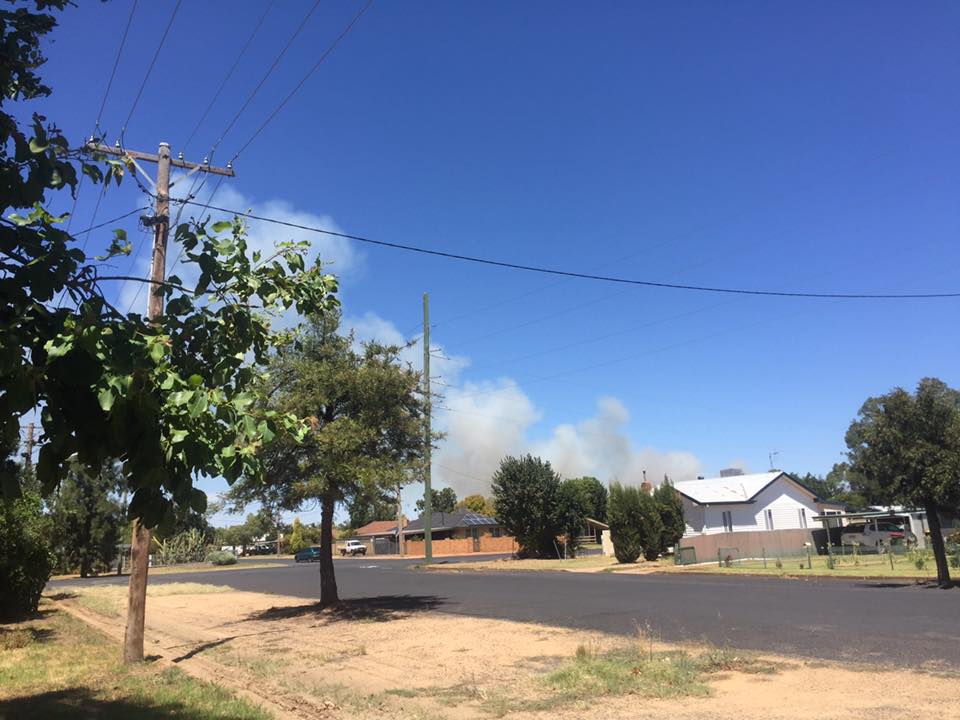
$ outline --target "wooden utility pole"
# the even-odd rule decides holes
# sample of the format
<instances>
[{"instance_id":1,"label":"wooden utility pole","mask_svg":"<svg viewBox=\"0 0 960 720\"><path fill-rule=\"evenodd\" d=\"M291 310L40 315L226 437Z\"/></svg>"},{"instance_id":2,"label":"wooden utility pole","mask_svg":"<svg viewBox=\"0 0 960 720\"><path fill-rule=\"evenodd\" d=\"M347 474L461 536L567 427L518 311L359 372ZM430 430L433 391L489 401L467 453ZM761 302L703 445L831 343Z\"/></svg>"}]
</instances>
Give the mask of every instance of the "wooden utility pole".
<instances>
[{"instance_id":1,"label":"wooden utility pole","mask_svg":"<svg viewBox=\"0 0 960 720\"><path fill-rule=\"evenodd\" d=\"M34 438L35 424L31 422L27 425L26 434L24 461L24 465L28 473L32 468L32 459L34 444Z\"/></svg>"},{"instance_id":2,"label":"wooden utility pole","mask_svg":"<svg viewBox=\"0 0 960 720\"><path fill-rule=\"evenodd\" d=\"M230 167L222 168L210 166L208 162L198 163L187 162L180 157L172 160L169 144L161 141L157 155L89 142L86 148L92 152L120 156L132 164L135 172L140 172L154 188L156 195L155 214L150 224L154 227L154 239L150 279L151 285L147 303L148 319L152 322L158 321L163 314L164 297L160 290L165 279L167 246L169 230L170 176L170 166L189 169L188 175L198 171L233 177L234 173ZM145 611L145 605L151 536L151 531L135 518L132 524L130 571L128 591L128 608L124 642L124 663L135 663L143 660ZM155 183L138 164L138 160L157 163L157 174Z\"/></svg>"},{"instance_id":3,"label":"wooden utility pole","mask_svg":"<svg viewBox=\"0 0 960 720\"><path fill-rule=\"evenodd\" d=\"M431 478L431 447L432 443L431 420L432 401L430 379L430 334L429 311L429 295L425 292L423 296L423 375L425 406L425 437L424 460L424 543L425 563L432 563L432 501Z\"/></svg>"}]
</instances>

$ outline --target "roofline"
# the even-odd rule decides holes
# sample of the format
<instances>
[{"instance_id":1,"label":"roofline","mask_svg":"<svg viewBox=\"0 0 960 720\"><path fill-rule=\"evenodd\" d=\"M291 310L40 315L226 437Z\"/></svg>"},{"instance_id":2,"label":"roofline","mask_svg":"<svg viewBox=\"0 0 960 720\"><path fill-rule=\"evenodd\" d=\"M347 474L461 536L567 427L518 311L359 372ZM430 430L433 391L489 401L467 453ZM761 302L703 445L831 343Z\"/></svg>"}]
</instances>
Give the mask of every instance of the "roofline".
<instances>
[{"instance_id":1,"label":"roofline","mask_svg":"<svg viewBox=\"0 0 960 720\"><path fill-rule=\"evenodd\" d=\"M694 503L703 506L725 505L756 504L756 498L765 490L782 476L784 476L810 495L815 502L824 502L808 487L799 481L790 474L784 471L776 471L777 473L772 479L748 498L741 500L728 500L709 502L702 502L688 495L674 485L674 489L682 496Z\"/></svg>"}]
</instances>

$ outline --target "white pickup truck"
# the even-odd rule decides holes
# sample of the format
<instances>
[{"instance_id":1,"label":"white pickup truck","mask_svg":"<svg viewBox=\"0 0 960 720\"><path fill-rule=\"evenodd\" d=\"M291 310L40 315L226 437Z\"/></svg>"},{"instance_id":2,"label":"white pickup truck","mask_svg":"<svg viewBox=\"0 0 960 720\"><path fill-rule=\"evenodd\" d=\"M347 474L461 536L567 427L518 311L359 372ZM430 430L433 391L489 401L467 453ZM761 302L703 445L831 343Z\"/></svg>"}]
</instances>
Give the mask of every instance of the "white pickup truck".
<instances>
[{"instance_id":1,"label":"white pickup truck","mask_svg":"<svg viewBox=\"0 0 960 720\"><path fill-rule=\"evenodd\" d=\"M367 549L365 545L356 540L348 540L338 545L338 551L343 556L348 556L365 555Z\"/></svg>"}]
</instances>

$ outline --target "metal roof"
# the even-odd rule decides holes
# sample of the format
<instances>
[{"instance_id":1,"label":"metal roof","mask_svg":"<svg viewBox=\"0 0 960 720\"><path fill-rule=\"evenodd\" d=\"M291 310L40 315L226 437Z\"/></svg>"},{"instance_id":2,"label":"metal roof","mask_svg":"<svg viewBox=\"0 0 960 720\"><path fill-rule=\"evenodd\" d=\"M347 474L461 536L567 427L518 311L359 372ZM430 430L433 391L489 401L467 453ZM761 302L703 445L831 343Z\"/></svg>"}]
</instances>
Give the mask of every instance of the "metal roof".
<instances>
[{"instance_id":1,"label":"metal roof","mask_svg":"<svg viewBox=\"0 0 960 720\"><path fill-rule=\"evenodd\" d=\"M780 470L771 472L709 478L678 482L674 484L676 490L694 502L705 505L714 504L749 503L764 489L782 475L793 480L790 476Z\"/></svg>"},{"instance_id":2,"label":"metal roof","mask_svg":"<svg viewBox=\"0 0 960 720\"><path fill-rule=\"evenodd\" d=\"M434 512L431 518L431 527L432 531L450 530L458 528L481 526L499 526L498 522L493 518L469 511L457 511L452 513ZM423 515L421 517L409 523L403 531L403 535L424 533L424 526Z\"/></svg>"}]
</instances>

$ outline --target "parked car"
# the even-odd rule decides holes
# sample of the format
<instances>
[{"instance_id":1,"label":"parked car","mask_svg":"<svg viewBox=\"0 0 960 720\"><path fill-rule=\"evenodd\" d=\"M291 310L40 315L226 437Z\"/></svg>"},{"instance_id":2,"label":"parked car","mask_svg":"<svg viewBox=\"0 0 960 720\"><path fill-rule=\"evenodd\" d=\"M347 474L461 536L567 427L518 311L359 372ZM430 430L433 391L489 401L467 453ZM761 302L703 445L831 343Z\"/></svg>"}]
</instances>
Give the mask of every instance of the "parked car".
<instances>
[{"instance_id":1,"label":"parked car","mask_svg":"<svg viewBox=\"0 0 960 720\"><path fill-rule=\"evenodd\" d=\"M856 523L845 526L841 532L841 544L846 545L859 545L878 549L905 542L912 543L917 541L914 534L906 528L904 521L898 518L884 518Z\"/></svg>"},{"instance_id":2,"label":"parked car","mask_svg":"<svg viewBox=\"0 0 960 720\"><path fill-rule=\"evenodd\" d=\"M366 546L362 543L356 540L348 540L339 545L338 549L341 555L345 556L349 555L353 556L360 555L365 555L367 550Z\"/></svg>"},{"instance_id":3,"label":"parked car","mask_svg":"<svg viewBox=\"0 0 960 720\"><path fill-rule=\"evenodd\" d=\"M320 551L319 547L307 547L294 554L294 558L296 563L305 562L315 562L320 560Z\"/></svg>"}]
</instances>

